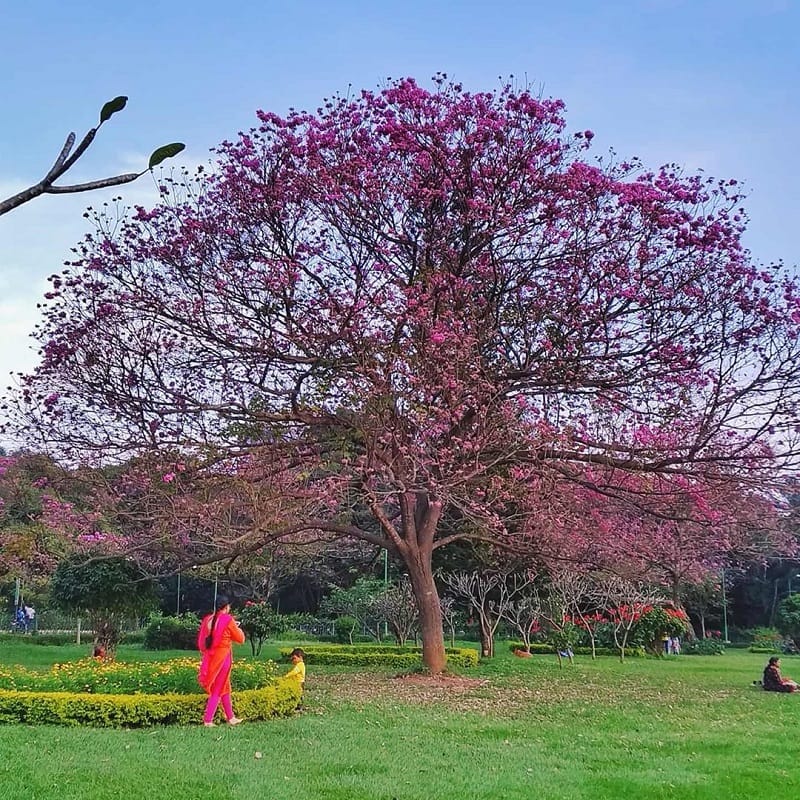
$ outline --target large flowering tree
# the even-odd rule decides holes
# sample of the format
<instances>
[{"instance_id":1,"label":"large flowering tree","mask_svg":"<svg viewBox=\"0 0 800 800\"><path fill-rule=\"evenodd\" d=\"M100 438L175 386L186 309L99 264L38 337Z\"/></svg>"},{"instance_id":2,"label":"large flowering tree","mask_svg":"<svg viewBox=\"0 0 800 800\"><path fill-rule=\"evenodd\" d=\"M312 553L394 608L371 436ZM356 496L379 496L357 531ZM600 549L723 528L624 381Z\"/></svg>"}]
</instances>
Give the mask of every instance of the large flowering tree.
<instances>
[{"instance_id":1,"label":"large flowering tree","mask_svg":"<svg viewBox=\"0 0 800 800\"><path fill-rule=\"evenodd\" d=\"M83 549L104 536L102 518L93 507L91 490L87 496L76 475L64 470L47 457L28 453L0 456L0 579L21 578L28 590L40 590L52 574L60 560L73 551Z\"/></svg>"},{"instance_id":2,"label":"large flowering tree","mask_svg":"<svg viewBox=\"0 0 800 800\"><path fill-rule=\"evenodd\" d=\"M425 663L434 671L445 666L440 611L431 565L433 550L461 538L529 542L555 528L572 491L551 493L555 484L637 505L640 483L628 476L682 476L699 492L725 483L763 479L794 460L799 311L797 285L777 268L754 266L739 240L744 224L736 183L683 174L674 166L648 172L635 162L588 159L591 131L567 135L560 101L539 99L522 87L472 94L441 76L430 90L409 79L391 82L381 92L328 100L316 113L259 114L259 127L218 148L216 168L181 182L165 182L162 205L116 220L103 219L65 271L54 277L41 329L42 361L17 398L17 419L75 456L118 458L166 449L191 457L193 481L230 479L238 504L229 528L215 529L221 548L236 556L253 551L275 537L308 530L355 537L389 549L408 571L419 608ZM189 479L168 469L171 485Z\"/></svg>"}]
</instances>

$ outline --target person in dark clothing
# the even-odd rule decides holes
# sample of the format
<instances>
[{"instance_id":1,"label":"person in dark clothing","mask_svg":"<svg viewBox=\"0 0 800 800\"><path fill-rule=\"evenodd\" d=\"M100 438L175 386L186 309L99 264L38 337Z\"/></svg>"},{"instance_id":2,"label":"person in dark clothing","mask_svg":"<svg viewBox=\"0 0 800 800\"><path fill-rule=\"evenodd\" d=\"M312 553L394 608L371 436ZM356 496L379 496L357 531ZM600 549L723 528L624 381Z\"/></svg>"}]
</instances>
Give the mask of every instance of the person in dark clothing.
<instances>
[{"instance_id":1,"label":"person in dark clothing","mask_svg":"<svg viewBox=\"0 0 800 800\"><path fill-rule=\"evenodd\" d=\"M786 692L796 692L798 689L798 685L795 681L781 676L780 667L780 658L777 656L771 656L764 670L762 685L765 691Z\"/></svg>"}]
</instances>

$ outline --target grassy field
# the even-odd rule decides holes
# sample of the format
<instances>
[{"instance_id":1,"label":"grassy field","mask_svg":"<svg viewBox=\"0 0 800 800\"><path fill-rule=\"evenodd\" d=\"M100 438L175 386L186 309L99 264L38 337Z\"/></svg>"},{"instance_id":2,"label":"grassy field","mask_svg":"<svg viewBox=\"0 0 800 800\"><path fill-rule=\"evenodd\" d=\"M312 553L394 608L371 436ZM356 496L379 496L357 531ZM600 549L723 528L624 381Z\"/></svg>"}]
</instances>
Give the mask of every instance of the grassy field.
<instances>
[{"instance_id":1,"label":"grassy field","mask_svg":"<svg viewBox=\"0 0 800 800\"><path fill-rule=\"evenodd\" d=\"M789 800L800 795L800 767L797 744L800 695L767 694L751 686L767 658L737 650L720 657L683 656L670 659L581 659L560 671L553 657L515 658L500 647L497 658L455 680L428 680L381 671L367 673L321 667L309 669L306 710L289 720L207 729L201 727L117 730L0 725L0 800L140 799L267 800L469 800L482 798L684 798L752 798ZM39 666L85 655L86 648L2 644L0 661ZM125 660L169 657L178 653L155 654L124 646L118 656ZM800 678L800 658L783 658L784 673Z\"/></svg>"}]
</instances>

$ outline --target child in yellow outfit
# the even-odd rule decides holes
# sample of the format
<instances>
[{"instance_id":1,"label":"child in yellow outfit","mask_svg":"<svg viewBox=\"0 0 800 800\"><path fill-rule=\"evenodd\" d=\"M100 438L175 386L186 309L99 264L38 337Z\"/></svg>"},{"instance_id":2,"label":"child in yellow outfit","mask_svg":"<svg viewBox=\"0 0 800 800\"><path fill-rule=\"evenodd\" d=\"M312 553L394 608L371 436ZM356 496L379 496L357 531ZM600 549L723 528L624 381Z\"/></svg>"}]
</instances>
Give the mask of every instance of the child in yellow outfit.
<instances>
[{"instance_id":1,"label":"child in yellow outfit","mask_svg":"<svg viewBox=\"0 0 800 800\"><path fill-rule=\"evenodd\" d=\"M301 693L300 703L297 710L302 710L302 702L305 682L306 670L306 666L304 662L305 652L300 648L296 648L290 654L290 658L294 667L288 672L286 677L291 677L295 679L299 682Z\"/></svg>"}]
</instances>

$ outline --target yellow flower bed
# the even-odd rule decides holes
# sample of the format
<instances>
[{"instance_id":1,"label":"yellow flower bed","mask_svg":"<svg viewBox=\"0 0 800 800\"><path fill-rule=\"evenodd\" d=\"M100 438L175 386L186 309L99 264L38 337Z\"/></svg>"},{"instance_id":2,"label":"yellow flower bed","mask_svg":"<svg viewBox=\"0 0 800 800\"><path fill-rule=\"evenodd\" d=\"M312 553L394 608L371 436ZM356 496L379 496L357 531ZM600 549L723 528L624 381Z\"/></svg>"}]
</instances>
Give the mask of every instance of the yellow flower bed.
<instances>
[{"instance_id":1,"label":"yellow flower bed","mask_svg":"<svg viewBox=\"0 0 800 800\"><path fill-rule=\"evenodd\" d=\"M169 693L194 694L200 690L197 683L198 659L185 657L161 662L106 662L91 658L55 665L45 672L35 671L16 666L0 667L0 689L40 692L64 692L119 694L165 694ZM244 659L233 663L232 680L237 689L257 689L267 685L278 672L273 661L252 661Z\"/></svg>"}]
</instances>

